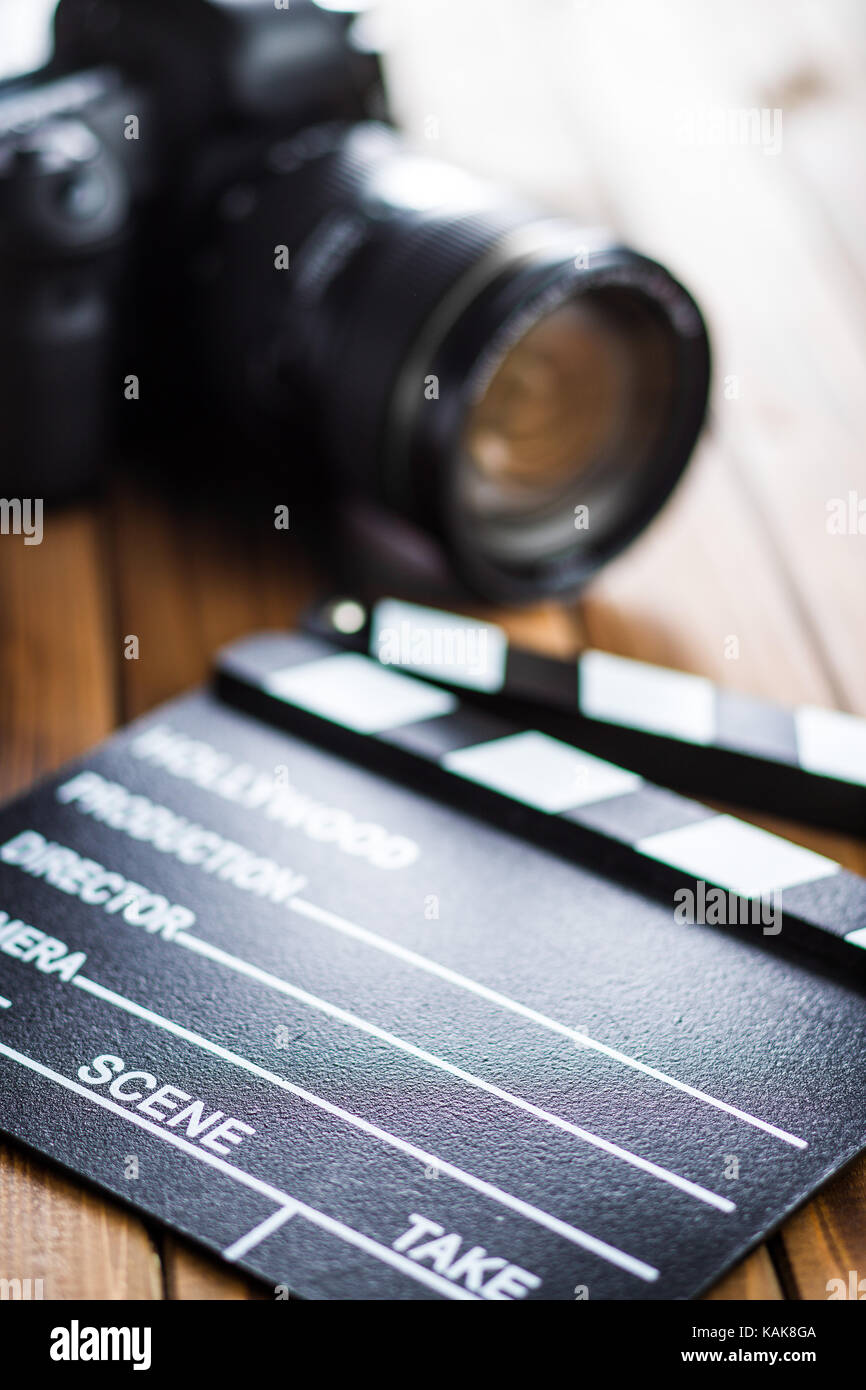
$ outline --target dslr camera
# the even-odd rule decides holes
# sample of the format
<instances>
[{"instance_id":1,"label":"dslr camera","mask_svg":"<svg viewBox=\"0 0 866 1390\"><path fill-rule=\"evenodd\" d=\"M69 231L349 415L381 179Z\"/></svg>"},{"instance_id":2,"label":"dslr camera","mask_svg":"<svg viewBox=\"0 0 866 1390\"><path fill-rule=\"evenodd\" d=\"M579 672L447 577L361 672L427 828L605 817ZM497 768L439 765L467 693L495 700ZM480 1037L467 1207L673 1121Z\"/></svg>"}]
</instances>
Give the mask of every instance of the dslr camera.
<instances>
[{"instance_id":1,"label":"dslr camera","mask_svg":"<svg viewBox=\"0 0 866 1390\"><path fill-rule=\"evenodd\" d=\"M388 119L379 60L355 15L302 0L60 0L55 16L53 57L42 71L0 84L0 450L2 491L61 498L93 483L109 460L144 436L202 453L238 496L266 477L288 498L313 492L324 510L348 500L401 519L409 534L428 533L466 589L492 601L517 601L574 591L653 517L683 471L704 417L709 375L707 332L693 299L666 270L595 227L584 228L408 147Z\"/></svg>"}]
</instances>

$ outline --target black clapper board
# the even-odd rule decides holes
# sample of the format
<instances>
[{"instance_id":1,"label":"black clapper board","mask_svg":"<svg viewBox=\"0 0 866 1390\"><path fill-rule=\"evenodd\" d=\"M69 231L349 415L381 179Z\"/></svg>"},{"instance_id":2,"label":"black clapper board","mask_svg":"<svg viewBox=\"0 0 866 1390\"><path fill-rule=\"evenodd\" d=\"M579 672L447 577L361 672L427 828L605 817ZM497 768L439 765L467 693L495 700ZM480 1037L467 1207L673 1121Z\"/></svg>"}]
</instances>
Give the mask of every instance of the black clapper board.
<instances>
[{"instance_id":1,"label":"black clapper board","mask_svg":"<svg viewBox=\"0 0 866 1390\"><path fill-rule=\"evenodd\" d=\"M477 752L503 736L486 715L461 708L455 695L304 636L250 638L223 653L217 686L161 707L3 811L0 824L0 1122L7 1133L267 1281L306 1297L332 1299L660 1299L694 1297L866 1144L866 1014L855 952L831 966L789 950L788 934L677 923L663 880L601 872L603 837L543 847L534 777L560 800L544 809L551 826L574 825L548 745L494 767ZM599 765L575 780L582 806L639 798L632 812L646 818L652 794ZM803 926L833 932L834 903L857 900L850 883L804 910L802 889L791 910ZM801 885L840 878L804 858Z\"/></svg>"},{"instance_id":2,"label":"black clapper board","mask_svg":"<svg viewBox=\"0 0 866 1390\"><path fill-rule=\"evenodd\" d=\"M588 648L567 661L521 647L497 624L385 596L366 609L354 598L335 599L311 609L304 620L309 632L470 694L472 702L509 716L690 795L729 800L759 810L858 835L866 834L866 720L845 712L812 706L788 708L714 684L707 678Z\"/></svg>"}]
</instances>

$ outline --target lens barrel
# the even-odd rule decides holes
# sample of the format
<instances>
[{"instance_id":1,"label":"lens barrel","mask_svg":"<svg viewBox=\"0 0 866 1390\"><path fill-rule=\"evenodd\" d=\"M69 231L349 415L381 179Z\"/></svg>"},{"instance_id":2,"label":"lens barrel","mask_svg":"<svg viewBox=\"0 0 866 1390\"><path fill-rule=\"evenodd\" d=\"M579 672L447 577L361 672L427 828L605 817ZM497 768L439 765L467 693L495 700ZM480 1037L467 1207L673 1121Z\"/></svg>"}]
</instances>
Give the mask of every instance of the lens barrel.
<instances>
[{"instance_id":1,"label":"lens barrel","mask_svg":"<svg viewBox=\"0 0 866 1390\"><path fill-rule=\"evenodd\" d=\"M270 452L288 468L312 470L321 455L336 486L351 488L435 535L466 587L495 602L572 592L645 526L668 496L688 459L703 420L709 380L709 348L703 320L692 298L661 266L614 242L608 234L549 217L451 166L416 155L387 126L371 123L316 126L270 148L265 174L224 191L218 202L216 244L201 258L206 345L220 363L216 378L221 393L233 396L240 417L254 415L268 435Z\"/></svg>"}]
</instances>

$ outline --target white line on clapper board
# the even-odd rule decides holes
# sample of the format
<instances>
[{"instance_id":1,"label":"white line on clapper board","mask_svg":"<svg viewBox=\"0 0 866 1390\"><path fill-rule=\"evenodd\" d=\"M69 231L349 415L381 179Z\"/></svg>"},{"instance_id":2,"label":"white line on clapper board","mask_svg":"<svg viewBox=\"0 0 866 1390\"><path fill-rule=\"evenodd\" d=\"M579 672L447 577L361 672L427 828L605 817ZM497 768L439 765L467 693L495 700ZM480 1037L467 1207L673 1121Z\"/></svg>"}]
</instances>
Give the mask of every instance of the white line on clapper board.
<instances>
[{"instance_id":1,"label":"white line on clapper board","mask_svg":"<svg viewBox=\"0 0 866 1390\"><path fill-rule=\"evenodd\" d=\"M799 1149L808 1148L807 1141L742 1110L608 1045L579 1030L559 1022L454 970L356 924L347 919L299 898L293 898L288 905L294 911L438 977L494 1004L655 1079L758 1128Z\"/></svg>"},{"instance_id":2,"label":"white line on clapper board","mask_svg":"<svg viewBox=\"0 0 866 1390\"><path fill-rule=\"evenodd\" d=\"M289 1204L270 1215L223 1251L223 1258L230 1262L236 1262L257 1245L266 1239L294 1215L294 1208Z\"/></svg>"},{"instance_id":3,"label":"white line on clapper board","mask_svg":"<svg viewBox=\"0 0 866 1390\"><path fill-rule=\"evenodd\" d=\"M179 932L173 942L239 973L382 1041L479 1089L547 1124L658 1179L719 1210L728 1213L736 1210L735 1203L688 1179L531 1103L386 1030L373 1023L316 996L188 932Z\"/></svg>"}]
</instances>

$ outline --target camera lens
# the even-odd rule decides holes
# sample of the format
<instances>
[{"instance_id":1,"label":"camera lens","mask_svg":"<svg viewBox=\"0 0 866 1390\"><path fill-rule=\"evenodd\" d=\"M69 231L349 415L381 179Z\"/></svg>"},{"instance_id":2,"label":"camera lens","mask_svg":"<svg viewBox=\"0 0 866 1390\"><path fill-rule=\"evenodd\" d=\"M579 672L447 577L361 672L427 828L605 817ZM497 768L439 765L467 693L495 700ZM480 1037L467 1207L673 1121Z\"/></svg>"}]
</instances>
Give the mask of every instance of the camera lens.
<instances>
[{"instance_id":1,"label":"camera lens","mask_svg":"<svg viewBox=\"0 0 866 1390\"><path fill-rule=\"evenodd\" d=\"M619 343L613 341L588 305L577 302L561 307L532 327L508 353L498 366L467 421L465 447L470 468L469 486L478 493L479 510L508 511L525 499L561 491L563 483L584 472L612 432L618 413L625 409L627 388L623 379L627 366Z\"/></svg>"},{"instance_id":2,"label":"camera lens","mask_svg":"<svg viewBox=\"0 0 866 1390\"><path fill-rule=\"evenodd\" d=\"M617 308L616 296L593 292L571 298L539 320L506 353L468 413L459 462L458 495L481 549L502 565L519 565L567 554L580 530L591 533L595 513L609 507L622 488L651 465L664 422L670 418L674 366L665 336L649 317L624 304Z\"/></svg>"},{"instance_id":3,"label":"camera lens","mask_svg":"<svg viewBox=\"0 0 866 1390\"><path fill-rule=\"evenodd\" d=\"M268 175L238 198L225 191L215 273L206 293L208 339L236 355L227 364L233 385L247 383L239 402L273 428L275 457L297 438L326 460L337 487L355 490L434 535L468 588L497 602L573 591L643 528L665 500L687 461L704 416L710 356L702 318L688 294L663 268L596 231L548 217L454 168L409 152L390 127L363 124L311 128L270 150ZM284 245L283 277L274 272L274 249Z\"/></svg>"}]
</instances>

